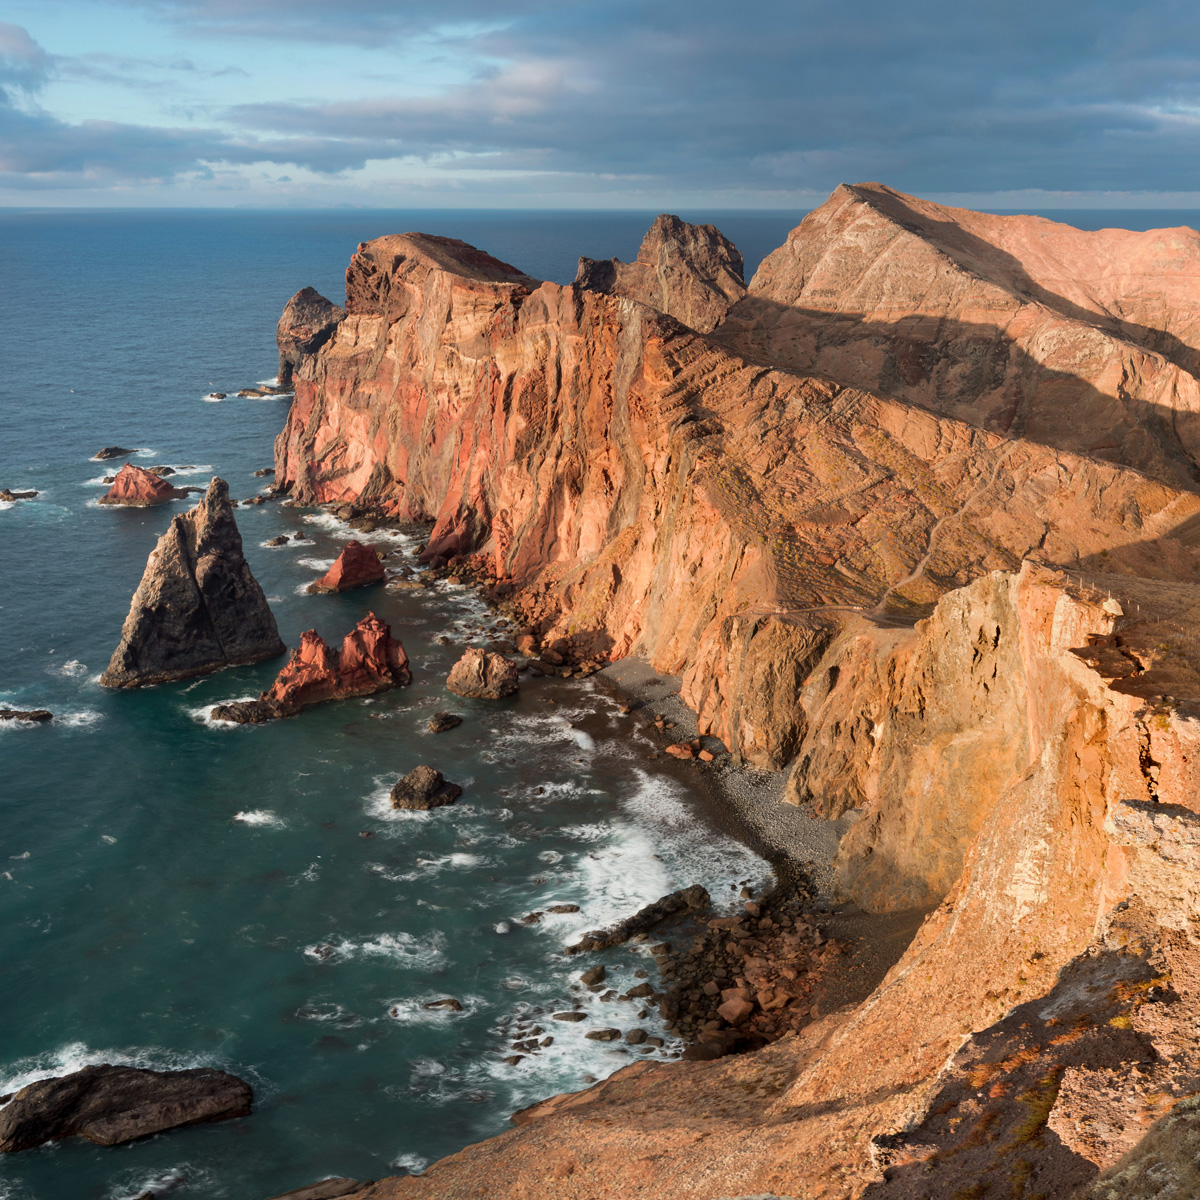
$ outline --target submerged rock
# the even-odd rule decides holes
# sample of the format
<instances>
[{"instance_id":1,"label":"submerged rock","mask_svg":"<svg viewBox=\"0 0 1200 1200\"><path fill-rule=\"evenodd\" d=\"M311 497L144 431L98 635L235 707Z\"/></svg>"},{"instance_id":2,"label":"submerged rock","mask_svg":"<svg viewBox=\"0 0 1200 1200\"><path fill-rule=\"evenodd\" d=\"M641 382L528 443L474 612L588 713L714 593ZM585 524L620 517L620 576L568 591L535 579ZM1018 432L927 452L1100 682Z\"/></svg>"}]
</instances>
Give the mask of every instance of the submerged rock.
<instances>
[{"instance_id":1,"label":"submerged rock","mask_svg":"<svg viewBox=\"0 0 1200 1200\"><path fill-rule=\"evenodd\" d=\"M328 593L345 591L381 582L385 577L385 568L375 550L355 540L350 540L333 565L323 577L309 586L309 593Z\"/></svg>"},{"instance_id":2,"label":"submerged rock","mask_svg":"<svg viewBox=\"0 0 1200 1200\"><path fill-rule=\"evenodd\" d=\"M223 1120L248 1115L253 1099L252 1087L234 1075L208 1068L162 1072L101 1063L65 1076L38 1081L18 1091L0 1111L0 1152L15 1152L76 1135L101 1145L115 1145L187 1124Z\"/></svg>"},{"instance_id":3,"label":"submerged rock","mask_svg":"<svg viewBox=\"0 0 1200 1200\"><path fill-rule=\"evenodd\" d=\"M468 649L452 669L446 681L446 687L456 694L467 698L498 699L515 693L519 686L519 675L515 666L501 655L476 648Z\"/></svg>"},{"instance_id":4,"label":"submerged rock","mask_svg":"<svg viewBox=\"0 0 1200 1200\"><path fill-rule=\"evenodd\" d=\"M367 614L346 636L337 657L314 629L301 634L301 643L270 688L255 701L235 701L214 707L211 712L212 719L254 724L291 715L308 706L330 700L368 695L412 683L408 657L401 643L390 635L390 627L372 612Z\"/></svg>"},{"instance_id":5,"label":"submerged rock","mask_svg":"<svg viewBox=\"0 0 1200 1200\"><path fill-rule=\"evenodd\" d=\"M177 488L167 483L154 472L137 467L127 462L116 475L108 492L99 500L99 504L139 507L155 506L188 495L187 490Z\"/></svg>"},{"instance_id":6,"label":"submerged rock","mask_svg":"<svg viewBox=\"0 0 1200 1200\"><path fill-rule=\"evenodd\" d=\"M105 687L130 687L191 677L231 666L255 662L281 654L285 649L267 601L243 556L241 538L229 503L227 483L215 477L199 506L175 517L151 554L122 629L121 640L100 680Z\"/></svg>"},{"instance_id":7,"label":"submerged rock","mask_svg":"<svg viewBox=\"0 0 1200 1200\"><path fill-rule=\"evenodd\" d=\"M93 457L94 460L108 460L134 453L134 449L117 446L107 446L98 451Z\"/></svg>"},{"instance_id":8,"label":"submerged rock","mask_svg":"<svg viewBox=\"0 0 1200 1200\"><path fill-rule=\"evenodd\" d=\"M459 786L445 781L441 773L429 765L420 765L397 782L391 792L391 802L393 809L428 810L453 803L462 793L463 789Z\"/></svg>"}]
</instances>

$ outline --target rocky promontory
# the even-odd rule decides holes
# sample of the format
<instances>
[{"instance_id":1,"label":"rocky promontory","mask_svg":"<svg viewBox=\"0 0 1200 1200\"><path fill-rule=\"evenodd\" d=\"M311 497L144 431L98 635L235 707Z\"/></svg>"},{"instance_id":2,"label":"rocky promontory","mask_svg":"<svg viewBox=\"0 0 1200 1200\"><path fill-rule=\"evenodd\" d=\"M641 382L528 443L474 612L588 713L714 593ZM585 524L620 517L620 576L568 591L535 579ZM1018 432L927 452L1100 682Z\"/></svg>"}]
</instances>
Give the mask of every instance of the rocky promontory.
<instances>
[{"instance_id":1,"label":"rocky promontory","mask_svg":"<svg viewBox=\"0 0 1200 1200\"><path fill-rule=\"evenodd\" d=\"M175 517L151 554L121 632L121 639L100 682L107 687L131 687L193 677L230 666L256 662L283 653L285 648L265 596L247 564L225 481L214 477L198 507Z\"/></svg>"},{"instance_id":2,"label":"rocky promontory","mask_svg":"<svg viewBox=\"0 0 1200 1200\"><path fill-rule=\"evenodd\" d=\"M300 644L270 688L254 701L235 701L214 707L211 714L214 719L246 724L255 724L295 714L305 707L331 700L369 695L409 684L412 678L408 658L401 643L391 636L390 626L369 612L345 637L337 656L315 630L304 631Z\"/></svg>"},{"instance_id":3,"label":"rocky promontory","mask_svg":"<svg viewBox=\"0 0 1200 1200\"><path fill-rule=\"evenodd\" d=\"M864 183L838 188L741 287L731 252L705 230L660 218L635 264L584 264L574 286L539 283L470 247L413 234L362 244L349 263L346 313L323 346L295 367L296 396L276 449L277 480L297 501L350 503L433 524L422 556L480 575L517 625L567 664L642 655L661 674L677 674L701 735L720 737L736 762L788 773L787 800L845 824L833 868L838 901L920 928L874 989L827 1009L814 984L838 957L804 913L779 910L708 928L707 965L677 969L677 1016L698 1034L750 1029L772 1044L714 1062L636 1063L592 1090L539 1105L517 1129L445 1159L421 1176L374 1184L371 1198L474 1195L551 1200L576 1190L659 1200L760 1193L817 1197L918 1197L1149 1194L1146 1172L1162 1168L1184 1195L1186 1153L1163 1153L1163 1139L1186 1137L1197 1079L1200 775L1200 234L1184 229L1086 232L1037 218L970 213Z\"/></svg>"}]
</instances>

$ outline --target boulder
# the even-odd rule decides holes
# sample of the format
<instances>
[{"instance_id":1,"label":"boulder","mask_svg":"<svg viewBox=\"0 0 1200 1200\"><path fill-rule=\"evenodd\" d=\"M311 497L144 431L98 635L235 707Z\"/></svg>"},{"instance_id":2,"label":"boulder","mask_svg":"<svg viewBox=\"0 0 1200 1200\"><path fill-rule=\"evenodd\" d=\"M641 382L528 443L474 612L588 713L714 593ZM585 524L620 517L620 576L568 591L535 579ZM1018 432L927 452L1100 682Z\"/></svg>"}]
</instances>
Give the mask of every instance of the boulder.
<instances>
[{"instance_id":1,"label":"boulder","mask_svg":"<svg viewBox=\"0 0 1200 1200\"><path fill-rule=\"evenodd\" d=\"M135 466L127 462L116 475L107 493L99 500L99 504L139 507L155 506L186 495L187 491L170 485L150 471Z\"/></svg>"},{"instance_id":2,"label":"boulder","mask_svg":"<svg viewBox=\"0 0 1200 1200\"><path fill-rule=\"evenodd\" d=\"M13 720L31 722L41 722L50 721L54 715L49 711L44 709L30 710L19 710L3 708L0 711L0 720Z\"/></svg>"},{"instance_id":3,"label":"boulder","mask_svg":"<svg viewBox=\"0 0 1200 1200\"><path fill-rule=\"evenodd\" d=\"M738 997L733 997L720 1005L717 1009L718 1014L731 1025L739 1025L749 1018L754 1010L754 1002Z\"/></svg>"},{"instance_id":4,"label":"boulder","mask_svg":"<svg viewBox=\"0 0 1200 1200\"><path fill-rule=\"evenodd\" d=\"M174 468L167 465L160 465L158 466L146 468L147 472L161 478L165 478L177 473Z\"/></svg>"},{"instance_id":5,"label":"boulder","mask_svg":"<svg viewBox=\"0 0 1200 1200\"><path fill-rule=\"evenodd\" d=\"M18 1091L0 1111L0 1152L15 1152L76 1135L101 1145L116 1145L183 1125L241 1117L250 1113L253 1098L252 1087L234 1075L208 1068L164 1072L104 1064L86 1067L69 1075L38 1081Z\"/></svg>"},{"instance_id":6,"label":"boulder","mask_svg":"<svg viewBox=\"0 0 1200 1200\"><path fill-rule=\"evenodd\" d=\"M585 1035L585 1039L599 1041L615 1041L621 1038L621 1030L614 1028L604 1028L588 1031Z\"/></svg>"},{"instance_id":7,"label":"boulder","mask_svg":"<svg viewBox=\"0 0 1200 1200\"><path fill-rule=\"evenodd\" d=\"M107 446L98 451L93 457L94 460L108 460L124 456L135 452L130 448L126 448L118 446Z\"/></svg>"},{"instance_id":8,"label":"boulder","mask_svg":"<svg viewBox=\"0 0 1200 1200\"><path fill-rule=\"evenodd\" d=\"M427 810L453 803L462 793L462 787L445 781L441 773L428 765L420 765L411 771L394 785L391 794L391 806L396 809Z\"/></svg>"},{"instance_id":9,"label":"boulder","mask_svg":"<svg viewBox=\"0 0 1200 1200\"><path fill-rule=\"evenodd\" d=\"M580 980L584 985L589 986L600 984L606 979L606 967L602 964L593 967L581 973Z\"/></svg>"},{"instance_id":10,"label":"boulder","mask_svg":"<svg viewBox=\"0 0 1200 1200\"><path fill-rule=\"evenodd\" d=\"M515 693L519 686L519 675L515 666L499 654L471 647L451 670L446 682L448 690L466 698L489 699L498 699Z\"/></svg>"},{"instance_id":11,"label":"boulder","mask_svg":"<svg viewBox=\"0 0 1200 1200\"><path fill-rule=\"evenodd\" d=\"M325 593L340 592L382 582L385 577L384 566L375 550L355 540L351 540L330 569L322 578L309 586L309 593Z\"/></svg>"},{"instance_id":12,"label":"boulder","mask_svg":"<svg viewBox=\"0 0 1200 1200\"><path fill-rule=\"evenodd\" d=\"M212 392L206 395L206 399L211 400L222 400L227 398L227 394L222 392Z\"/></svg>"},{"instance_id":13,"label":"boulder","mask_svg":"<svg viewBox=\"0 0 1200 1200\"><path fill-rule=\"evenodd\" d=\"M175 517L151 554L122 629L121 639L100 682L107 687L131 687L192 677L235 665L257 662L284 652L284 647L267 601L243 556L241 538L230 506L226 482L215 477L198 507Z\"/></svg>"},{"instance_id":14,"label":"boulder","mask_svg":"<svg viewBox=\"0 0 1200 1200\"><path fill-rule=\"evenodd\" d=\"M429 1002L422 1004L422 1008L426 1010L436 1011L440 1010L458 1012L464 1011L461 1002L457 999L452 997L448 997L438 1000Z\"/></svg>"},{"instance_id":15,"label":"boulder","mask_svg":"<svg viewBox=\"0 0 1200 1200\"><path fill-rule=\"evenodd\" d=\"M277 547L287 544L289 540L286 535L280 535L267 540L266 545L272 547Z\"/></svg>"},{"instance_id":16,"label":"boulder","mask_svg":"<svg viewBox=\"0 0 1200 1200\"><path fill-rule=\"evenodd\" d=\"M462 724L464 719L458 714L446 712L438 712L431 717L428 723L429 732L436 733L445 732Z\"/></svg>"}]
</instances>

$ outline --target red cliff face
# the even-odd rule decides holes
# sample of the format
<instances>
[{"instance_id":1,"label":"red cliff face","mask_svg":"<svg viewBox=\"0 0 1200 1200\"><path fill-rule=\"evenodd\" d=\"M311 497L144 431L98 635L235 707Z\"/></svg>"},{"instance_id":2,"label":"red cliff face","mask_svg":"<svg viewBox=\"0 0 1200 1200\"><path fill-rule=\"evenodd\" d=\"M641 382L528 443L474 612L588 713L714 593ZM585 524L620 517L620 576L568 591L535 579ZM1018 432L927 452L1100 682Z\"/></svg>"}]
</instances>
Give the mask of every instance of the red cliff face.
<instances>
[{"instance_id":1,"label":"red cliff face","mask_svg":"<svg viewBox=\"0 0 1200 1200\"><path fill-rule=\"evenodd\" d=\"M380 582L384 579L386 573L383 564L375 550L355 540L351 540L330 569L322 578L309 587L310 592L340 592Z\"/></svg>"},{"instance_id":2,"label":"red cliff face","mask_svg":"<svg viewBox=\"0 0 1200 1200\"><path fill-rule=\"evenodd\" d=\"M176 488L158 476L127 462L118 473L108 491L100 500L100 504L144 507L157 505L188 494L185 490Z\"/></svg>"}]
</instances>

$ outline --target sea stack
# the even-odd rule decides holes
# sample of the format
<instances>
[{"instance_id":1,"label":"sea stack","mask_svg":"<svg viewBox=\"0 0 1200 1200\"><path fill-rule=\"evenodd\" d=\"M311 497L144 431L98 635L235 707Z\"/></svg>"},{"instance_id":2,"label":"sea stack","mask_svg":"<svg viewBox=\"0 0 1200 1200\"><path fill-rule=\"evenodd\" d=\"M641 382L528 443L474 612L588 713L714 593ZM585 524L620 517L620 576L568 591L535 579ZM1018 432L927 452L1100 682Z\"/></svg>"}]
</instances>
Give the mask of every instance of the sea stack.
<instances>
[{"instance_id":1,"label":"sea stack","mask_svg":"<svg viewBox=\"0 0 1200 1200\"><path fill-rule=\"evenodd\" d=\"M225 481L214 477L202 501L194 509L175 517L151 554L122 629L121 639L100 682L108 687L130 687L178 680L283 654L284 648L266 598L245 560Z\"/></svg>"},{"instance_id":2,"label":"sea stack","mask_svg":"<svg viewBox=\"0 0 1200 1200\"><path fill-rule=\"evenodd\" d=\"M211 715L215 719L247 724L257 724L293 714L308 706L330 700L369 695L411 683L409 660L402 644L391 636L390 626L371 611L347 634L337 656L315 630L304 631L301 642L270 688L256 700L232 702L214 707Z\"/></svg>"},{"instance_id":3,"label":"sea stack","mask_svg":"<svg viewBox=\"0 0 1200 1200\"><path fill-rule=\"evenodd\" d=\"M291 298L285 307L277 326L277 342L279 349L278 385L282 390L292 387L294 369L299 366L305 356L314 355L330 338L345 315L345 311L328 300L311 287L305 287Z\"/></svg>"},{"instance_id":4,"label":"sea stack","mask_svg":"<svg viewBox=\"0 0 1200 1200\"><path fill-rule=\"evenodd\" d=\"M188 495L187 490L174 487L154 472L137 467L127 462L118 473L108 491L100 500L99 504L138 507L154 506Z\"/></svg>"}]
</instances>

